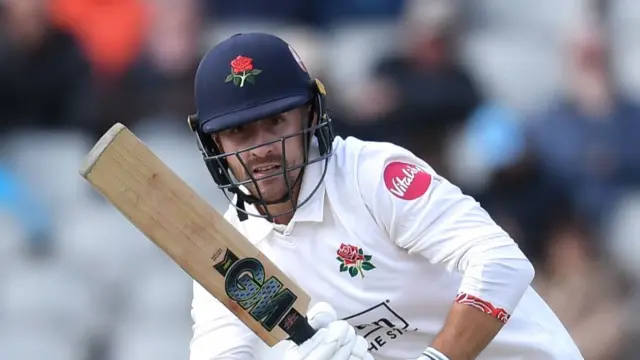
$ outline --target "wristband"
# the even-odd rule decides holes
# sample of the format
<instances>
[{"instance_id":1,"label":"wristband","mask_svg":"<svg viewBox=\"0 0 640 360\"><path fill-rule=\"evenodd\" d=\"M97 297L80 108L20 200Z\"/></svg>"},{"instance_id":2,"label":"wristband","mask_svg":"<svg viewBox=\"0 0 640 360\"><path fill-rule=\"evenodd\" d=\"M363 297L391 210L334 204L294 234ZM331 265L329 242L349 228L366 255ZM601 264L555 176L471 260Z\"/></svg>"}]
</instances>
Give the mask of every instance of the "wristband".
<instances>
[{"instance_id":1,"label":"wristband","mask_svg":"<svg viewBox=\"0 0 640 360\"><path fill-rule=\"evenodd\" d=\"M422 354L424 359L433 360L450 360L447 356L443 354L439 351L431 347L428 347Z\"/></svg>"}]
</instances>

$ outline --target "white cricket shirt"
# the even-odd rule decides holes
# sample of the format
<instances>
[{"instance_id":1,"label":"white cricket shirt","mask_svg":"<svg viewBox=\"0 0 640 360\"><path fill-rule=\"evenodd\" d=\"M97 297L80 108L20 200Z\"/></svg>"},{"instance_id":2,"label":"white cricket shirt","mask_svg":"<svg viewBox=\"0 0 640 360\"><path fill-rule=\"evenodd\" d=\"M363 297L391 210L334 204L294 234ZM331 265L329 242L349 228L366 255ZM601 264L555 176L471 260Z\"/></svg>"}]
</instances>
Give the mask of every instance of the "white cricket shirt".
<instances>
[{"instance_id":1,"label":"white cricket shirt","mask_svg":"<svg viewBox=\"0 0 640 360\"><path fill-rule=\"evenodd\" d=\"M507 324L478 359L483 360L572 360L583 359L565 328L545 303L530 286L534 273L530 263L512 239L490 217L477 202L438 174L427 164L403 148L387 143L366 142L353 138L338 138L334 142L334 153L329 163L324 183L310 201L299 209L288 226L277 226L254 216L240 223L232 206L224 216L267 256L312 297L312 302L324 301L332 304L340 318L348 320L369 343L369 350L376 360L400 360L417 358L439 332L454 301L462 302L491 314ZM281 347L269 349L241 322L198 284L194 282L192 315L194 332L190 350L190 360L282 358ZM308 166L302 184L301 199L312 190L321 174L324 161Z\"/></svg>"}]
</instances>

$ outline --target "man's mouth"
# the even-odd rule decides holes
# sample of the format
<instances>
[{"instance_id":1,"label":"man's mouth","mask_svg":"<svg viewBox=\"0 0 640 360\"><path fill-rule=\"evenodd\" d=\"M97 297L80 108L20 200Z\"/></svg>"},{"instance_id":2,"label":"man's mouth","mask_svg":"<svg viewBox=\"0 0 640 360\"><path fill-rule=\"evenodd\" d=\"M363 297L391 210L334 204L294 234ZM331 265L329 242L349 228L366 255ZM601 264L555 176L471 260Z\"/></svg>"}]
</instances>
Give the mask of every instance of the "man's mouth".
<instances>
[{"instance_id":1,"label":"man's mouth","mask_svg":"<svg viewBox=\"0 0 640 360\"><path fill-rule=\"evenodd\" d=\"M253 170L253 174L259 177L263 177L269 175L270 175L276 172L281 168L281 164L269 164L265 165L262 165L254 168Z\"/></svg>"}]
</instances>

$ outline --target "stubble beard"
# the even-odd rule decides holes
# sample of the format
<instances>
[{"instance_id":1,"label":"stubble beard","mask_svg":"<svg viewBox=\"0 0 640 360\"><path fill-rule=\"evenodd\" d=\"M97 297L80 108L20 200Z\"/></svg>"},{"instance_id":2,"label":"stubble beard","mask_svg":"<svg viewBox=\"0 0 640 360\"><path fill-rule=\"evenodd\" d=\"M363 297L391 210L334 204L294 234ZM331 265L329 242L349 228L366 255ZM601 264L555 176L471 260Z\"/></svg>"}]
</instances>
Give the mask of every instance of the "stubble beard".
<instances>
[{"instance_id":1,"label":"stubble beard","mask_svg":"<svg viewBox=\"0 0 640 360\"><path fill-rule=\"evenodd\" d=\"M267 203L278 201L284 198L287 194L290 186L293 191L296 183L296 178L300 173L300 169L283 173L279 173L276 175L262 179L262 178L254 179L245 185L244 185L249 191L252 196ZM244 172L242 181L252 180L252 177ZM292 166L287 163L287 167L289 168ZM256 188L256 184L259 189L259 192Z\"/></svg>"},{"instance_id":2,"label":"stubble beard","mask_svg":"<svg viewBox=\"0 0 640 360\"><path fill-rule=\"evenodd\" d=\"M257 181L262 197L255 189L255 185L250 188L254 196L268 203L278 201L284 198L287 193L294 190L296 186L296 180L300 173L300 170L297 170L289 172L271 178Z\"/></svg>"}]
</instances>

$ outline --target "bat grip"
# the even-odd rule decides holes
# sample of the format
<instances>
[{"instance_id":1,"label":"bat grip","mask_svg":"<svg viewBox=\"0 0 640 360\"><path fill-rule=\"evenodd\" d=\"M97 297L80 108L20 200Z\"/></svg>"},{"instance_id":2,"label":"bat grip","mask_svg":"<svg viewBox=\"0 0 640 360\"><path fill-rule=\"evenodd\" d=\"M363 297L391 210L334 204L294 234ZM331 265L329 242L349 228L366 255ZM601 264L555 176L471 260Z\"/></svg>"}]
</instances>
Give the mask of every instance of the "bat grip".
<instances>
[{"instance_id":1,"label":"bat grip","mask_svg":"<svg viewBox=\"0 0 640 360\"><path fill-rule=\"evenodd\" d=\"M300 345L312 337L317 331L310 325L305 317L299 317L296 321L291 327L290 337L289 340L293 341L296 345Z\"/></svg>"}]
</instances>

